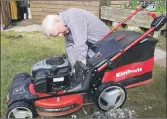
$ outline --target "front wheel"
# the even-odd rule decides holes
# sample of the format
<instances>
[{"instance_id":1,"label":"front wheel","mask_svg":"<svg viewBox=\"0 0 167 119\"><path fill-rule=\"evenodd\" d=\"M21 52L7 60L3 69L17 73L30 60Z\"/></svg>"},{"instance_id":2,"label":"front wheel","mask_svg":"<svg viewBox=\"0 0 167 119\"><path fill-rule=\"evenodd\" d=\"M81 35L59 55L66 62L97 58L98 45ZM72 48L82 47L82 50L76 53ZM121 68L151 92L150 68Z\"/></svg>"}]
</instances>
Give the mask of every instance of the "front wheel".
<instances>
[{"instance_id":1,"label":"front wheel","mask_svg":"<svg viewBox=\"0 0 167 119\"><path fill-rule=\"evenodd\" d=\"M116 83L110 82L106 83L104 83L98 87L96 95L96 102L99 108L100 108L104 111L108 111L108 110L120 108L125 102L126 101L127 93L125 89L125 88L120 85Z\"/></svg>"},{"instance_id":2,"label":"front wheel","mask_svg":"<svg viewBox=\"0 0 167 119\"><path fill-rule=\"evenodd\" d=\"M9 106L6 116L6 118L34 118L35 116L35 112L36 112L33 106L25 102L16 102L14 103L10 106Z\"/></svg>"}]
</instances>

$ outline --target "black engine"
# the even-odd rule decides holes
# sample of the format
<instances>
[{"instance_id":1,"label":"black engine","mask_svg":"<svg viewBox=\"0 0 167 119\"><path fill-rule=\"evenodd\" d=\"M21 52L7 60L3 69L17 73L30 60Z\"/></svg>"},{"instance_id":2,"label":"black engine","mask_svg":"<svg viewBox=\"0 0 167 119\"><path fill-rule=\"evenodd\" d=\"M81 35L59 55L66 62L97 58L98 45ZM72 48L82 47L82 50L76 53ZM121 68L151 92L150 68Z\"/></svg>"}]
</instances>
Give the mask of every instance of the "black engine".
<instances>
[{"instance_id":1,"label":"black engine","mask_svg":"<svg viewBox=\"0 0 167 119\"><path fill-rule=\"evenodd\" d=\"M43 60L33 65L32 70L32 74L34 87L36 92L41 92L45 93L52 92L57 92L66 89L70 84L70 74L71 68L69 63L68 60L62 57L53 57L55 58L46 59L48 60Z\"/></svg>"}]
</instances>

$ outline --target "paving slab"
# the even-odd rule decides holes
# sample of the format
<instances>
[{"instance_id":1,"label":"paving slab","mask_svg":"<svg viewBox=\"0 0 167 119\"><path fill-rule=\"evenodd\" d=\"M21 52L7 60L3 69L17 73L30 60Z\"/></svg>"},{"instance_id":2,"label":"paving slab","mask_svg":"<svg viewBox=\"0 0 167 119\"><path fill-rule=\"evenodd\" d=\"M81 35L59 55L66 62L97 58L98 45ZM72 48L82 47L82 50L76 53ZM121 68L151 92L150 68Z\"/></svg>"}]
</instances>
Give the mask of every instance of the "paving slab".
<instances>
[{"instance_id":1,"label":"paving slab","mask_svg":"<svg viewBox=\"0 0 167 119\"><path fill-rule=\"evenodd\" d=\"M164 68L166 68L166 52L156 47L155 50L154 55L154 59L155 63Z\"/></svg>"},{"instance_id":2,"label":"paving slab","mask_svg":"<svg viewBox=\"0 0 167 119\"><path fill-rule=\"evenodd\" d=\"M5 30L3 31L10 31L11 30L19 32L27 32L38 31L42 31L42 29L41 25L33 24L34 25L20 26L12 26L8 28Z\"/></svg>"},{"instance_id":3,"label":"paving slab","mask_svg":"<svg viewBox=\"0 0 167 119\"><path fill-rule=\"evenodd\" d=\"M155 48L154 57L155 62L157 60L166 58L166 52L158 48Z\"/></svg>"}]
</instances>

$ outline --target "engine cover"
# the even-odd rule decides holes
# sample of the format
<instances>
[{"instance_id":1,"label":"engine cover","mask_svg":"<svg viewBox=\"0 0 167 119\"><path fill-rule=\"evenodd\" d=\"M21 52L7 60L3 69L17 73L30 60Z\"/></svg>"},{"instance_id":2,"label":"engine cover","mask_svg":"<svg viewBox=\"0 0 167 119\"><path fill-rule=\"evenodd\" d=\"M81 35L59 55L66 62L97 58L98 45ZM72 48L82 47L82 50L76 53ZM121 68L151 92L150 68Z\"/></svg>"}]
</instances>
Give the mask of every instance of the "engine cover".
<instances>
[{"instance_id":1,"label":"engine cover","mask_svg":"<svg viewBox=\"0 0 167 119\"><path fill-rule=\"evenodd\" d=\"M34 86L36 92L40 92L47 93L52 91L53 89L58 91L59 90L63 88L64 86L68 85L69 81L70 65L67 59L63 59L62 57L54 57L49 59L43 60L37 63L32 66L32 74Z\"/></svg>"},{"instance_id":2,"label":"engine cover","mask_svg":"<svg viewBox=\"0 0 167 119\"><path fill-rule=\"evenodd\" d=\"M62 57L53 57L55 58L51 58L49 59L43 60L33 65L32 69L33 73L35 71L46 69L50 69L54 66L58 67L56 68L61 68L69 66L69 63L67 59L63 59Z\"/></svg>"}]
</instances>

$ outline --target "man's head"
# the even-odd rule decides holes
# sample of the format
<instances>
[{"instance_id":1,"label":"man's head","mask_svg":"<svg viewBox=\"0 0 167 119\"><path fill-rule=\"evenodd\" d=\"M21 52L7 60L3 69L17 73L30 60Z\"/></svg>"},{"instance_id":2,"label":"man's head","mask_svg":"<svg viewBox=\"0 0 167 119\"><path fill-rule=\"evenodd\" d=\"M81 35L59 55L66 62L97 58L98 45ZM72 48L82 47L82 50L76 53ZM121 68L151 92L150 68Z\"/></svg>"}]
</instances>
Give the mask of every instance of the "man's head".
<instances>
[{"instance_id":1,"label":"man's head","mask_svg":"<svg viewBox=\"0 0 167 119\"><path fill-rule=\"evenodd\" d=\"M44 33L49 36L61 36L69 32L67 27L65 27L63 21L59 15L47 15L44 19L42 23L42 28Z\"/></svg>"}]
</instances>

